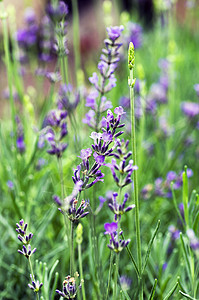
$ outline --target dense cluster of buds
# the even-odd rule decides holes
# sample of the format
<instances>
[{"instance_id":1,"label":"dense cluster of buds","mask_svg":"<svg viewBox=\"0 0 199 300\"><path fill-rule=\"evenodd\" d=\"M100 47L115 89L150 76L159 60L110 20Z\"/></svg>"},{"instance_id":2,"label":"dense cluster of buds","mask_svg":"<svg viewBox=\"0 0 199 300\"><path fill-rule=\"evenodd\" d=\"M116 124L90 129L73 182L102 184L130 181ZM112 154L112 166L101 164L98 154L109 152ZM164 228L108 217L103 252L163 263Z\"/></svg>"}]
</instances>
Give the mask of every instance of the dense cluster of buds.
<instances>
[{"instance_id":1,"label":"dense cluster of buds","mask_svg":"<svg viewBox=\"0 0 199 300\"><path fill-rule=\"evenodd\" d=\"M114 73L116 68L119 61L119 51L118 51L122 44L117 42L117 40L120 36L123 30L123 26L118 27L117 26L113 27L107 28L108 36L109 38L104 41L106 47L102 50L102 54L100 58L100 61L98 65L98 69L100 73L100 77L95 71L89 79L94 88L88 96L86 100L86 106L91 108L88 113L87 113L83 122L87 124L98 132L101 127L100 120L100 114L108 109L112 108L112 104L104 95L112 89L112 88L116 86L116 79Z\"/></svg>"},{"instance_id":2,"label":"dense cluster of buds","mask_svg":"<svg viewBox=\"0 0 199 300\"><path fill-rule=\"evenodd\" d=\"M59 295L65 299L71 300L76 298L77 293L78 291L81 287L81 282L80 284L77 288L76 283L76 278L74 278L79 276L80 275L76 272L73 278L69 275L67 276L63 282L63 287L62 291L61 291L57 289L56 291Z\"/></svg>"},{"instance_id":3,"label":"dense cluster of buds","mask_svg":"<svg viewBox=\"0 0 199 300\"><path fill-rule=\"evenodd\" d=\"M112 210L115 215L115 222L118 218L120 220L122 215L127 212L133 209L136 206L133 204L131 205L126 208L125 207L127 201L129 197L129 195L127 194L124 195L124 199L122 204L119 204L117 200L118 195L117 193L113 193L112 198L112 203L111 201L108 205L111 210Z\"/></svg>"},{"instance_id":4,"label":"dense cluster of buds","mask_svg":"<svg viewBox=\"0 0 199 300\"><path fill-rule=\"evenodd\" d=\"M29 244L31 239L32 239L33 235L32 233L27 234L26 232L27 228L27 223L25 223L23 219L18 222L20 223L16 223L17 229L16 227L16 231L20 234L18 234L18 238L23 244L22 250L18 250L19 253L23 255L27 258L28 258L33 254L35 253L36 249L35 247L32 251L31 249L31 245Z\"/></svg>"},{"instance_id":5,"label":"dense cluster of buds","mask_svg":"<svg viewBox=\"0 0 199 300\"><path fill-rule=\"evenodd\" d=\"M66 111L58 110L53 110L48 113L48 114L43 123L43 127L42 134L40 138L40 141L46 139L51 147L47 152L52 155L56 155L59 159L62 155L62 154L66 149L68 145L67 144L62 142L62 140L67 134L67 125L66 121L67 113Z\"/></svg>"},{"instance_id":6,"label":"dense cluster of buds","mask_svg":"<svg viewBox=\"0 0 199 300\"><path fill-rule=\"evenodd\" d=\"M111 223L105 223L104 225L105 231L106 229L105 234L109 234L110 236L110 241L108 245L108 247L112 250L117 253L119 253L130 243L130 239L126 240L126 241L121 239L120 237L122 234L122 232L119 232L118 234L118 224L114 222Z\"/></svg>"}]
</instances>

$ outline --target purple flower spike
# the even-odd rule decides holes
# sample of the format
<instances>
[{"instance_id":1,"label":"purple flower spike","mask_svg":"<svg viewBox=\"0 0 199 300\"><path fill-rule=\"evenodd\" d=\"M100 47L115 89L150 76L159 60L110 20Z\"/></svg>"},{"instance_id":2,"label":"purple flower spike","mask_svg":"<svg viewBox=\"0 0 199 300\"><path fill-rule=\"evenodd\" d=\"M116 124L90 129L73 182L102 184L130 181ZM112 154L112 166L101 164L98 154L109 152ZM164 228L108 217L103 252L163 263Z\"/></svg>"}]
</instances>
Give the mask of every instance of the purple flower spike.
<instances>
[{"instance_id":1,"label":"purple flower spike","mask_svg":"<svg viewBox=\"0 0 199 300\"><path fill-rule=\"evenodd\" d=\"M55 22L60 22L68 13L68 6L62 1L57 2L59 3L53 4L49 3L47 6L46 11L48 15L54 23Z\"/></svg>"},{"instance_id":2,"label":"purple flower spike","mask_svg":"<svg viewBox=\"0 0 199 300\"><path fill-rule=\"evenodd\" d=\"M118 235L117 228L118 230L118 224L114 222L112 223L106 223L105 222L104 227L106 231L105 234L110 234L110 240L108 245L107 245L109 249L113 250L114 252L119 253L129 244L130 240L131 239L126 240L126 241L121 239L120 237L122 233L121 231Z\"/></svg>"},{"instance_id":3,"label":"purple flower spike","mask_svg":"<svg viewBox=\"0 0 199 300\"><path fill-rule=\"evenodd\" d=\"M131 279L124 275L120 277L120 284L122 288L123 291L128 291L130 288L132 281Z\"/></svg>"},{"instance_id":4,"label":"purple flower spike","mask_svg":"<svg viewBox=\"0 0 199 300\"><path fill-rule=\"evenodd\" d=\"M194 118L198 115L199 115L199 105L198 103L190 102L183 102L181 106L181 108L183 112L189 119L193 119Z\"/></svg>"},{"instance_id":5,"label":"purple flower spike","mask_svg":"<svg viewBox=\"0 0 199 300\"><path fill-rule=\"evenodd\" d=\"M63 282L63 287L62 291L56 289L56 291L59 295L65 299L75 299L78 291L81 287L81 283L77 288L76 285L76 281L77 280L74 278L79 276L76 272L75 277L73 277L69 276L65 277L65 280Z\"/></svg>"},{"instance_id":6,"label":"purple flower spike","mask_svg":"<svg viewBox=\"0 0 199 300\"><path fill-rule=\"evenodd\" d=\"M43 285L43 283L40 283L39 280L35 281L32 277L31 273L30 275L30 279L31 277L32 284L28 284L29 288L31 289L36 293L38 293L41 288Z\"/></svg>"},{"instance_id":7,"label":"purple flower spike","mask_svg":"<svg viewBox=\"0 0 199 300\"><path fill-rule=\"evenodd\" d=\"M102 54L100 58L100 62L98 64L98 68L100 75L95 72L93 74L89 79L90 83L92 84L94 88L88 96L86 100L86 106L92 109L83 121L83 122L87 124L98 132L102 125L100 119L100 115L108 109L112 108L112 104L105 96L110 90L116 86L116 79L114 73L117 67L117 64L119 60L119 51L118 51L122 44L115 41L120 37L123 28L124 30L123 26L117 27L118 26L107 28L108 35L109 39L104 40L105 46L102 50Z\"/></svg>"},{"instance_id":8,"label":"purple flower spike","mask_svg":"<svg viewBox=\"0 0 199 300\"><path fill-rule=\"evenodd\" d=\"M129 197L129 195L127 194L124 195L124 199L122 204L119 204L117 200L118 195L117 193L113 193L112 198L112 200L108 205L111 210L115 215L115 220L119 219L120 220L122 215L127 212L133 209L136 206L133 204L131 205L126 208L125 207L127 201Z\"/></svg>"},{"instance_id":9,"label":"purple flower spike","mask_svg":"<svg viewBox=\"0 0 199 300\"><path fill-rule=\"evenodd\" d=\"M67 130L67 122L66 124L67 111L59 110L53 110L48 113L48 114L44 120L43 125L43 132L41 135L41 140L45 138L51 147L47 152L52 155L56 155L59 159L62 155L62 154L66 149L68 145L67 144L62 142L63 138L67 135L68 131Z\"/></svg>"}]
</instances>

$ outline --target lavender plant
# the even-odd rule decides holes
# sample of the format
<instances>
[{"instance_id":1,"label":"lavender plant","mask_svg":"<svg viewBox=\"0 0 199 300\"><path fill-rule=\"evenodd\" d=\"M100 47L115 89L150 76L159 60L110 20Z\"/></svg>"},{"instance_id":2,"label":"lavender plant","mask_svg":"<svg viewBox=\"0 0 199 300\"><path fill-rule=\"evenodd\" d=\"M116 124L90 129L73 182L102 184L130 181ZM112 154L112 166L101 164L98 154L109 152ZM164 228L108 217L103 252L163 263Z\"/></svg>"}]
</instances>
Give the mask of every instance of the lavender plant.
<instances>
[{"instance_id":1,"label":"lavender plant","mask_svg":"<svg viewBox=\"0 0 199 300\"><path fill-rule=\"evenodd\" d=\"M79 73L84 79L91 71L94 54L89 52L100 35L88 34L85 41L84 22L76 0L72 2L72 28L70 7L62 1L50 1L40 21L37 14L31 8L26 11L24 25L15 33L15 8L7 7L7 13L0 0L0 21L2 25L3 43L0 49L2 87L8 85L7 91L1 98L0 154L1 162L0 170L1 182L0 232L1 238L0 265L0 298L13 300L34 298L41 299L142 299L198 299L198 251L199 247L198 216L198 184L197 180L199 151L197 142L198 132L197 36L191 28L192 20L197 26L197 5L186 10L187 23L178 25L173 13L175 8L179 18L178 6L169 2L166 10L159 4L159 9L165 22L168 13L168 26L161 26L154 18L154 28L147 32L138 25L138 14L123 13L124 27L109 27L97 72L90 77L91 88L79 81ZM136 63L134 67L134 50L131 43L129 54L130 77L127 85L127 54L125 50L120 58L120 41L122 31L124 44L133 40L136 51ZM114 10L118 11L118 5L105 0L104 7L106 14L104 21L110 24L115 24ZM16 240L13 222L20 219L17 225L18 238L21 246L18 251L20 255L16 255ZM83 127L81 120L84 113L84 97L86 106L90 109L83 121L90 126ZM35 235L29 232L23 218L31 222ZM73 29L73 43L66 41L66 30L71 35ZM120 59L121 67L116 79L116 70ZM159 221L153 232L154 222L161 219L161 229ZM88 55L80 57L85 47ZM181 172L182 168L186 163L190 167ZM43 262L33 259L37 256L42 257ZM89 21L86 30L91 27L92 17ZM131 97L126 97L129 85ZM27 274L27 259L31 270ZM96 27L104 29L96 20ZM30 280L26 288L24 278ZM7 74L3 75L5 64ZM34 74L39 75L35 81Z\"/></svg>"}]
</instances>

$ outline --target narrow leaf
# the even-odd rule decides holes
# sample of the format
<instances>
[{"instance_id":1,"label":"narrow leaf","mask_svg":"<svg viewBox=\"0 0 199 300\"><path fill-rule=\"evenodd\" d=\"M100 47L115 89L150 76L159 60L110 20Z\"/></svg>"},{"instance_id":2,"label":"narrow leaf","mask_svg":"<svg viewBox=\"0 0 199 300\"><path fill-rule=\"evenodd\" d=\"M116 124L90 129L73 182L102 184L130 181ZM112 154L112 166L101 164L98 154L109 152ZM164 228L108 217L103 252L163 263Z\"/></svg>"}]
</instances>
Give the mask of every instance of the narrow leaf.
<instances>
[{"instance_id":1,"label":"narrow leaf","mask_svg":"<svg viewBox=\"0 0 199 300\"><path fill-rule=\"evenodd\" d=\"M193 300L198 300L196 299L181 291L179 291L181 295L183 295L185 298Z\"/></svg>"},{"instance_id":2,"label":"narrow leaf","mask_svg":"<svg viewBox=\"0 0 199 300\"><path fill-rule=\"evenodd\" d=\"M155 279L154 284L152 288L149 300L153 300L154 297L157 284L157 279Z\"/></svg>"},{"instance_id":3,"label":"narrow leaf","mask_svg":"<svg viewBox=\"0 0 199 300\"><path fill-rule=\"evenodd\" d=\"M191 278L191 271L190 264L187 251L185 243L181 232L180 234L180 238L182 247L185 260L186 264L187 271L189 275L189 278Z\"/></svg>"},{"instance_id":4,"label":"narrow leaf","mask_svg":"<svg viewBox=\"0 0 199 300\"><path fill-rule=\"evenodd\" d=\"M178 280L175 285L170 291L167 295L163 300L166 300L170 298L170 296L172 296L175 291L176 290L178 285Z\"/></svg>"},{"instance_id":5,"label":"narrow leaf","mask_svg":"<svg viewBox=\"0 0 199 300\"><path fill-rule=\"evenodd\" d=\"M146 254L144 265L142 270L142 274L143 274L147 265L148 260L149 258L153 243L159 229L160 225L160 220L158 220L158 222L154 232L148 245L148 248Z\"/></svg>"},{"instance_id":6,"label":"narrow leaf","mask_svg":"<svg viewBox=\"0 0 199 300\"><path fill-rule=\"evenodd\" d=\"M189 222L188 205L188 183L187 170L187 166L185 166L184 169L184 171L182 175L183 183L183 202L184 208L185 222L187 227L189 228Z\"/></svg>"}]
</instances>

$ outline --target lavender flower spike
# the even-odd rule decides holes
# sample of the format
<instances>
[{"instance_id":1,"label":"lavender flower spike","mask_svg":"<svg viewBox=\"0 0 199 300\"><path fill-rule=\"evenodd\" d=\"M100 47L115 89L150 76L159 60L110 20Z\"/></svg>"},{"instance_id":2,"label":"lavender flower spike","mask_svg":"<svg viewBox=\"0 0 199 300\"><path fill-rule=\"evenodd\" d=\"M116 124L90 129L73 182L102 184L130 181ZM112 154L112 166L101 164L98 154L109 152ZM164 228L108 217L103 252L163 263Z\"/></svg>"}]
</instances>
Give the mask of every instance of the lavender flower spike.
<instances>
[{"instance_id":1,"label":"lavender flower spike","mask_svg":"<svg viewBox=\"0 0 199 300\"><path fill-rule=\"evenodd\" d=\"M121 231L118 235L118 231L117 233L118 224L114 222L112 223L105 223L104 225L105 231L106 229L105 234L110 234L110 241L108 245L107 246L112 250L117 253L121 252L129 243L130 241L130 239L126 240L126 241L121 239L120 236L122 233Z\"/></svg>"},{"instance_id":2,"label":"lavender flower spike","mask_svg":"<svg viewBox=\"0 0 199 300\"><path fill-rule=\"evenodd\" d=\"M112 198L112 203L109 203L108 205L110 209L114 212L115 216L115 222L118 218L119 220L121 219L121 215L122 215L127 212L133 209L136 206L133 204L131 205L126 208L125 207L127 201L129 197L130 196L126 193L124 196L124 199L122 204L119 204L116 199L118 195L117 193L113 193Z\"/></svg>"},{"instance_id":3,"label":"lavender flower spike","mask_svg":"<svg viewBox=\"0 0 199 300\"><path fill-rule=\"evenodd\" d=\"M31 277L32 284L28 284L29 288L33 290L35 293L39 292L39 291L43 285L43 283L39 283L39 280L35 281L32 277L31 273L30 275L30 279Z\"/></svg>"},{"instance_id":4,"label":"lavender flower spike","mask_svg":"<svg viewBox=\"0 0 199 300\"><path fill-rule=\"evenodd\" d=\"M26 249L26 247L24 244L22 250L18 250L18 252L26 257L27 259L36 252L36 248L35 247L32 251L31 249L31 245L29 243Z\"/></svg>"},{"instance_id":5,"label":"lavender flower spike","mask_svg":"<svg viewBox=\"0 0 199 300\"><path fill-rule=\"evenodd\" d=\"M56 289L56 291L59 295L65 299L71 300L76 298L76 293L77 295L78 289L82 288L81 287L81 283L77 288L76 285L76 281L75 277L71 277L71 276L68 275L63 282L63 287L62 291ZM75 276L79 276L77 272L76 272Z\"/></svg>"}]
</instances>

